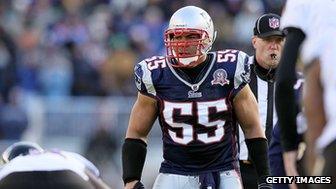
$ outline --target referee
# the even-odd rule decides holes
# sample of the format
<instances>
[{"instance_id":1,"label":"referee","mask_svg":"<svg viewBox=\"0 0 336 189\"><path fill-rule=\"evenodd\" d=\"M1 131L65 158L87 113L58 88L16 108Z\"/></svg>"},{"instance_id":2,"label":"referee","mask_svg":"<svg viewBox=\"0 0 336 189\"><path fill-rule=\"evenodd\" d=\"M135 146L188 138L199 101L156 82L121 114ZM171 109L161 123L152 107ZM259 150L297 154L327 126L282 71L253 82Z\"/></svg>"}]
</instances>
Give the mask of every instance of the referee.
<instances>
[{"instance_id":1,"label":"referee","mask_svg":"<svg viewBox=\"0 0 336 189\"><path fill-rule=\"evenodd\" d=\"M265 132L265 134L269 143L271 139L273 127L277 121L277 117L274 108L274 85L276 68L278 65L282 50L285 36L282 30L280 30L280 16L270 13L261 16L256 20L254 29L253 30L254 35L252 38L252 43L255 50L254 56L250 57L251 69L251 80L249 84L258 102L261 124ZM258 189L257 180L257 173L253 164L249 159L248 152L242 130L239 128L239 137L240 151L239 155L240 163L240 167L244 188L253 189Z\"/></svg>"}]
</instances>

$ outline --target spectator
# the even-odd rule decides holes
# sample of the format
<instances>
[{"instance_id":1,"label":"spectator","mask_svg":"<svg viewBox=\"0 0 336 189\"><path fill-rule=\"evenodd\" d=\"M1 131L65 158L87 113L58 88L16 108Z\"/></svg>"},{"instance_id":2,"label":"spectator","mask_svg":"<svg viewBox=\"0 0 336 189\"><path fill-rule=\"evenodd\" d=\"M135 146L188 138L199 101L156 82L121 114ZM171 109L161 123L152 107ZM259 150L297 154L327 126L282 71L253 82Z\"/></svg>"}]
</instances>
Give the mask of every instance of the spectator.
<instances>
[{"instance_id":1,"label":"spectator","mask_svg":"<svg viewBox=\"0 0 336 189\"><path fill-rule=\"evenodd\" d=\"M0 90L3 101L6 102L8 101L9 95L10 90L17 84L16 65L17 61L17 48L14 42L9 34L0 26Z\"/></svg>"},{"instance_id":2,"label":"spectator","mask_svg":"<svg viewBox=\"0 0 336 189\"><path fill-rule=\"evenodd\" d=\"M20 107L19 100L20 91L19 88L13 88L9 93L9 99L8 103L3 103L0 107L0 139L5 140L20 140L25 130L27 129L28 125L28 120L27 113Z\"/></svg>"}]
</instances>

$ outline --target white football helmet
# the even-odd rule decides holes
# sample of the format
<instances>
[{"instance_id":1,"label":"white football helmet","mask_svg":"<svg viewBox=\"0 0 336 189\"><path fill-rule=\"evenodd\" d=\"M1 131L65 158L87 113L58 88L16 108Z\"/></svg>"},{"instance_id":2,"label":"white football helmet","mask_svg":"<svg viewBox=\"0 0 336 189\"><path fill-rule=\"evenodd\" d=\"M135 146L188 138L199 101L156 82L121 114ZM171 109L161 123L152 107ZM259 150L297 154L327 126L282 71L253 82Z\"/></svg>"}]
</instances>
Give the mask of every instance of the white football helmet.
<instances>
[{"instance_id":1,"label":"white football helmet","mask_svg":"<svg viewBox=\"0 0 336 189\"><path fill-rule=\"evenodd\" d=\"M207 53L211 48L214 41L216 37L216 33L214 30L213 22L211 18L207 12L202 9L195 6L186 6L176 11L172 16L169 23L168 29L165 31L164 40L167 52L167 57L176 59L176 63L171 64L177 67L192 67L199 63L199 58ZM201 37L197 39L192 39L181 41L182 40L176 41L172 40L173 36L183 36L189 34L197 34ZM188 54L187 49L193 46L197 52L192 54Z\"/></svg>"}]
</instances>

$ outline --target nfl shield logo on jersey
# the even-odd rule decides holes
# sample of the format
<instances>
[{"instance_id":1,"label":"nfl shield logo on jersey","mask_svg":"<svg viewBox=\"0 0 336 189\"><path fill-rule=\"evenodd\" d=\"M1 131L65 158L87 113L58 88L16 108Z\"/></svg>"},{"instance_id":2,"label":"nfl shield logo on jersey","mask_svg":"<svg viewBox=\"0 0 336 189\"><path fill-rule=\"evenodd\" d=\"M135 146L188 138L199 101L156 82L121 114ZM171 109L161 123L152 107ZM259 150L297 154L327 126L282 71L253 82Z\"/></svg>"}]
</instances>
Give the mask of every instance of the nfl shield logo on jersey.
<instances>
[{"instance_id":1,"label":"nfl shield logo on jersey","mask_svg":"<svg viewBox=\"0 0 336 189\"><path fill-rule=\"evenodd\" d=\"M223 69L220 69L216 70L213 74L213 78L214 78L211 82L212 85L218 84L222 86L227 85L225 84L229 84L229 80L227 78L227 72Z\"/></svg>"},{"instance_id":2,"label":"nfl shield logo on jersey","mask_svg":"<svg viewBox=\"0 0 336 189\"><path fill-rule=\"evenodd\" d=\"M281 27L280 26L280 20L278 18L272 17L274 18L270 18L269 21L269 26L274 29Z\"/></svg>"}]
</instances>

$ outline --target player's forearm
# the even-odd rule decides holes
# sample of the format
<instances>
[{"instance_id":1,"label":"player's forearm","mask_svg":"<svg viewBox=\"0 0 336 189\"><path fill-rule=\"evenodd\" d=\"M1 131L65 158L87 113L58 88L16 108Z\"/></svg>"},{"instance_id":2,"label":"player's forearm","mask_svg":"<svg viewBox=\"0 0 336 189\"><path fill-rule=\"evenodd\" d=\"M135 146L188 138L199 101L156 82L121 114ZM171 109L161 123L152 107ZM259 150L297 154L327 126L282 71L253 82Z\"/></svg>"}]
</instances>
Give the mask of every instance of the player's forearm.
<instances>
[{"instance_id":1,"label":"player's forearm","mask_svg":"<svg viewBox=\"0 0 336 189\"><path fill-rule=\"evenodd\" d=\"M148 116L146 116L141 113L138 112L140 111L134 110L136 111L132 111L130 118L129 125L126 134L126 138L134 138L141 139L146 142L148 134L152 126L152 121L148 119Z\"/></svg>"},{"instance_id":2,"label":"player's forearm","mask_svg":"<svg viewBox=\"0 0 336 189\"><path fill-rule=\"evenodd\" d=\"M248 149L249 155L251 159L255 166L258 176L258 184L261 185L267 185L265 181L266 177L270 175L269 166L268 161L269 163L268 156L268 146L266 138L254 138L250 139L246 139L245 141Z\"/></svg>"},{"instance_id":3,"label":"player's forearm","mask_svg":"<svg viewBox=\"0 0 336 189\"><path fill-rule=\"evenodd\" d=\"M258 123L255 123L250 125L246 125L241 129L243 130L245 139L260 138L266 138L265 134L261 127Z\"/></svg>"},{"instance_id":4,"label":"player's forearm","mask_svg":"<svg viewBox=\"0 0 336 189\"><path fill-rule=\"evenodd\" d=\"M312 64L306 72L306 76L305 91L303 96L304 98L304 106L305 114L307 118L307 123L308 129L307 133L309 134L311 139L317 139L321 134L326 123L326 118L324 109L323 88L319 78L320 78L320 63L316 59Z\"/></svg>"},{"instance_id":5,"label":"player's forearm","mask_svg":"<svg viewBox=\"0 0 336 189\"><path fill-rule=\"evenodd\" d=\"M276 81L275 102L276 108L278 115L278 124L280 125L281 131L282 144L285 151L290 151L296 148L296 140L297 136L296 127L296 113L297 113L295 96L293 87L296 81L296 61L298 56L299 48L301 44L305 37L304 33L300 29L294 28L289 28L288 33L284 47L284 49L277 71Z\"/></svg>"},{"instance_id":6,"label":"player's forearm","mask_svg":"<svg viewBox=\"0 0 336 189\"><path fill-rule=\"evenodd\" d=\"M140 181L143 168L146 156L147 148L147 144L143 141L139 139L131 139L127 138L124 143L122 147L122 160L123 176L123 180L125 184L135 181Z\"/></svg>"},{"instance_id":7,"label":"player's forearm","mask_svg":"<svg viewBox=\"0 0 336 189\"><path fill-rule=\"evenodd\" d=\"M297 140L298 134L297 136L296 114L297 112L296 107L296 103L294 91L293 87L294 83L295 82L292 82L288 84L283 83L279 84L278 83L276 90L277 90L276 97L276 109L278 113L278 123L280 127L281 139L281 143L284 150L284 151L288 151L295 150L297 147Z\"/></svg>"},{"instance_id":8,"label":"player's forearm","mask_svg":"<svg viewBox=\"0 0 336 189\"><path fill-rule=\"evenodd\" d=\"M139 181L138 180L134 180L136 181L133 181L126 183L124 189L134 189L135 184Z\"/></svg>"},{"instance_id":9,"label":"player's forearm","mask_svg":"<svg viewBox=\"0 0 336 189\"><path fill-rule=\"evenodd\" d=\"M320 77L320 66L318 61L315 61L306 72L306 78L304 98L305 106L305 112L307 119L307 126L308 128L306 133L305 138L307 145L307 159L306 157L307 165L307 169L308 173L313 174L313 169L315 164L316 156L315 152L316 146L315 146L317 138L320 136L326 123L326 119L324 109L323 89L319 79Z\"/></svg>"},{"instance_id":10,"label":"player's forearm","mask_svg":"<svg viewBox=\"0 0 336 189\"><path fill-rule=\"evenodd\" d=\"M137 139L141 140L146 143L147 141L148 134L147 132L145 133L141 131L139 133L136 128L137 127L131 126L129 126L125 137L126 139L128 138L133 139Z\"/></svg>"}]
</instances>

